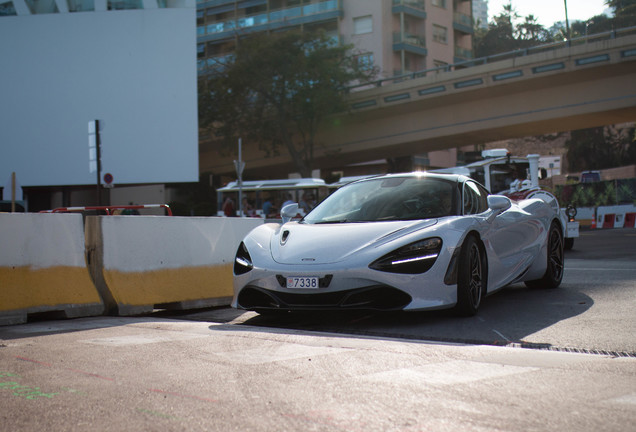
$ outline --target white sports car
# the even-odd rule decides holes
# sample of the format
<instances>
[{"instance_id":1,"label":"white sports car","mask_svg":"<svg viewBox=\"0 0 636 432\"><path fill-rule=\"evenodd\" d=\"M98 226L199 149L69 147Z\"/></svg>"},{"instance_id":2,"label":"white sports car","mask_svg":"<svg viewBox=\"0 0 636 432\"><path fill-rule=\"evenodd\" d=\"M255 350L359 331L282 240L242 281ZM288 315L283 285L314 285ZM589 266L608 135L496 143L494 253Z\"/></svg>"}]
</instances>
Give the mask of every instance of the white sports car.
<instances>
[{"instance_id":1,"label":"white sports car","mask_svg":"<svg viewBox=\"0 0 636 432\"><path fill-rule=\"evenodd\" d=\"M285 311L363 309L384 311L453 308L461 315L475 315L485 296L513 283L524 282L531 287L555 288L560 285L563 274L563 227L556 210L541 199L530 199L514 202L504 196L490 195L485 188L470 178L460 175L410 173L374 177L354 182L340 188L299 221L290 221L298 208L294 203L283 208L283 224L264 224L251 231L239 246L234 263L234 288L233 307L261 312Z\"/></svg>"}]
</instances>

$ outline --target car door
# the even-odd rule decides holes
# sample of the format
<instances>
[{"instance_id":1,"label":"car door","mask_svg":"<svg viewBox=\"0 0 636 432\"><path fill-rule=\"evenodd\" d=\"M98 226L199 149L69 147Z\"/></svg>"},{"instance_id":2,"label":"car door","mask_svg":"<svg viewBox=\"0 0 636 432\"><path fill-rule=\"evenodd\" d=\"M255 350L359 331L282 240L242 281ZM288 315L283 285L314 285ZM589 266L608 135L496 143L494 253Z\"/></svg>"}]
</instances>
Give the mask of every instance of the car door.
<instances>
[{"instance_id":1,"label":"car door","mask_svg":"<svg viewBox=\"0 0 636 432\"><path fill-rule=\"evenodd\" d=\"M518 279L529 267L538 252L539 244L536 240L541 237L542 227L540 222L530 214L526 212L513 202L510 208L493 218L488 218L489 222L483 234L483 240L487 250L489 270L489 291L498 289Z\"/></svg>"}]
</instances>

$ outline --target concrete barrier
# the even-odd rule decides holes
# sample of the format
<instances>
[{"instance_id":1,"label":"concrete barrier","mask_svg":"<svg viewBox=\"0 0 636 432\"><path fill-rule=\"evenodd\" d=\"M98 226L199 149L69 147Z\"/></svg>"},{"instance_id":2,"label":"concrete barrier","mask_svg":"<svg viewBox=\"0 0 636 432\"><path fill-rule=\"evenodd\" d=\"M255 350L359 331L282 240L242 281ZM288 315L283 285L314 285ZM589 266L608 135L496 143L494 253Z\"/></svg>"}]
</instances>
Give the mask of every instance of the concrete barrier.
<instances>
[{"instance_id":1,"label":"concrete barrier","mask_svg":"<svg viewBox=\"0 0 636 432\"><path fill-rule=\"evenodd\" d=\"M104 305L86 267L82 216L78 214L55 214L5 213L0 215L0 325L6 325L26 322L29 314L45 312L56 312L67 318L103 314Z\"/></svg>"},{"instance_id":2,"label":"concrete barrier","mask_svg":"<svg viewBox=\"0 0 636 432\"><path fill-rule=\"evenodd\" d=\"M581 227L589 228L595 223L596 213L596 207L577 207L577 213L575 219L579 223Z\"/></svg>"},{"instance_id":3,"label":"concrete barrier","mask_svg":"<svg viewBox=\"0 0 636 432\"><path fill-rule=\"evenodd\" d=\"M629 204L630 205L601 206L597 208L596 225L597 228L613 228L634 227L634 215L636 212L636 206Z\"/></svg>"},{"instance_id":4,"label":"concrete barrier","mask_svg":"<svg viewBox=\"0 0 636 432\"><path fill-rule=\"evenodd\" d=\"M108 313L119 315L135 315L150 312L155 308L176 309L186 309L229 304L232 296L232 269L235 252L243 237L264 220L245 218L129 216L89 216L86 221L88 263L99 291L104 299Z\"/></svg>"}]
</instances>

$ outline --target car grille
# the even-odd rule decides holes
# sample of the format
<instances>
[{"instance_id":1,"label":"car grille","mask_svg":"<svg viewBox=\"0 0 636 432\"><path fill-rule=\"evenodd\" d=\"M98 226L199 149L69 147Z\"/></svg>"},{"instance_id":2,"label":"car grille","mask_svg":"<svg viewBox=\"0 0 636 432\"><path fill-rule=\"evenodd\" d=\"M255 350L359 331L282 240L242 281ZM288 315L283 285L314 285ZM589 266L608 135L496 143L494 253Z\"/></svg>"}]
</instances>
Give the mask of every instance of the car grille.
<instances>
[{"instance_id":1,"label":"car grille","mask_svg":"<svg viewBox=\"0 0 636 432\"><path fill-rule=\"evenodd\" d=\"M244 288L239 295L237 300L240 307L250 310L336 310L342 309L349 310L378 310L382 311L401 310L411 302L411 296L393 287L380 285L344 291L331 292L294 293L273 291L251 286Z\"/></svg>"}]
</instances>

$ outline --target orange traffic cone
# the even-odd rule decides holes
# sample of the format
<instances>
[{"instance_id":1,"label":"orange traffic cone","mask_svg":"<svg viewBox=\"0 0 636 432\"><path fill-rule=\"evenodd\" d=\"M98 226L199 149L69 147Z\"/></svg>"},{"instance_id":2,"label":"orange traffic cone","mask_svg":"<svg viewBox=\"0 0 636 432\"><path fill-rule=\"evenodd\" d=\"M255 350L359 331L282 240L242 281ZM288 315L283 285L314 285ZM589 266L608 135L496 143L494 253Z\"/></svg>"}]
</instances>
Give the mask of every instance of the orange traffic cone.
<instances>
[{"instance_id":1,"label":"orange traffic cone","mask_svg":"<svg viewBox=\"0 0 636 432\"><path fill-rule=\"evenodd\" d=\"M596 227L596 217L594 217L594 219L592 220L591 227L589 228L593 229L596 229L597 225Z\"/></svg>"}]
</instances>

